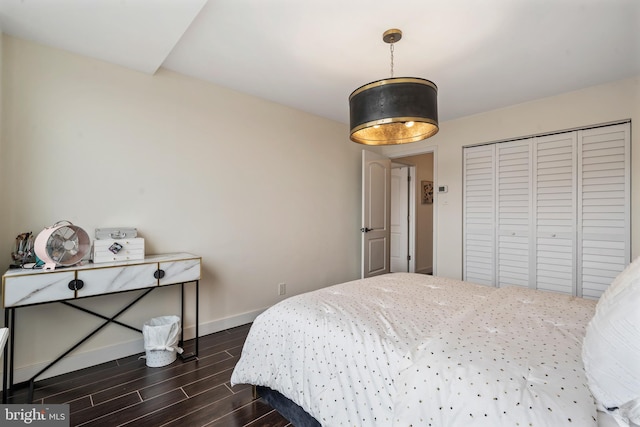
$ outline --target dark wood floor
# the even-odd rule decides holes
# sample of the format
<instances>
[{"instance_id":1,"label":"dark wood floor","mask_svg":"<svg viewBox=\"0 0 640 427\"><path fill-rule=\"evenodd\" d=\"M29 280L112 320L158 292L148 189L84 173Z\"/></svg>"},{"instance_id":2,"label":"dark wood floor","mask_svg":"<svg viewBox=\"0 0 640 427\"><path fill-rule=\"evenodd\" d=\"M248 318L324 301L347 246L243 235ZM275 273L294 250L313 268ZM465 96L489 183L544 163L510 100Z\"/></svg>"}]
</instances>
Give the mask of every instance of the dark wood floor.
<instances>
[{"instance_id":1,"label":"dark wood floor","mask_svg":"<svg viewBox=\"0 0 640 427\"><path fill-rule=\"evenodd\" d=\"M185 362L179 359L168 366L157 368L146 367L145 360L136 355L37 382L34 394L34 404L70 404L71 426L124 426L149 427L172 426L218 426L283 427L292 425L260 399L254 400L251 387L242 385L231 387L229 382L232 370L239 358L243 344L250 326L246 325L199 338L199 359ZM25 403L27 399L26 387L16 391L8 403ZM193 341L189 341L184 344L185 352L193 352Z\"/></svg>"}]
</instances>

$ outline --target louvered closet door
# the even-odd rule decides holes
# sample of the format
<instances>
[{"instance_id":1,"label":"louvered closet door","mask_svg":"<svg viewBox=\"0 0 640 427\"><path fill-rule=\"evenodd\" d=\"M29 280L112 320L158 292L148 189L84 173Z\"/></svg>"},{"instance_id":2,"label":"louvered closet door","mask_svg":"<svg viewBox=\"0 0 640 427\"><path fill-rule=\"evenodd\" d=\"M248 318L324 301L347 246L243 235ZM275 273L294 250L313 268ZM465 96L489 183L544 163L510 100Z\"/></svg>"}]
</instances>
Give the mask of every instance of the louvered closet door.
<instances>
[{"instance_id":1,"label":"louvered closet door","mask_svg":"<svg viewBox=\"0 0 640 427\"><path fill-rule=\"evenodd\" d=\"M464 149L463 162L463 200L464 204L463 211L463 234L464 238L463 251L463 276L464 280L482 284L494 285L495 269L494 231L495 211L494 183L495 167L494 159L495 145L488 145L466 148Z\"/></svg>"},{"instance_id":2,"label":"louvered closet door","mask_svg":"<svg viewBox=\"0 0 640 427\"><path fill-rule=\"evenodd\" d=\"M515 285L529 287L530 240L531 178L531 145L530 140L519 141L496 144L496 224L497 260L496 264L497 286Z\"/></svg>"},{"instance_id":3,"label":"louvered closet door","mask_svg":"<svg viewBox=\"0 0 640 427\"><path fill-rule=\"evenodd\" d=\"M598 298L617 275L630 261L630 143L630 124L618 125L586 130L578 132L580 145L578 166L579 204L578 219L579 231L578 294L585 297Z\"/></svg>"},{"instance_id":4,"label":"louvered closet door","mask_svg":"<svg viewBox=\"0 0 640 427\"><path fill-rule=\"evenodd\" d=\"M551 136L534 138L534 193L535 243L535 281L537 289L566 293L575 295L576 283L575 266L576 256L576 162L577 137L575 131Z\"/></svg>"}]
</instances>

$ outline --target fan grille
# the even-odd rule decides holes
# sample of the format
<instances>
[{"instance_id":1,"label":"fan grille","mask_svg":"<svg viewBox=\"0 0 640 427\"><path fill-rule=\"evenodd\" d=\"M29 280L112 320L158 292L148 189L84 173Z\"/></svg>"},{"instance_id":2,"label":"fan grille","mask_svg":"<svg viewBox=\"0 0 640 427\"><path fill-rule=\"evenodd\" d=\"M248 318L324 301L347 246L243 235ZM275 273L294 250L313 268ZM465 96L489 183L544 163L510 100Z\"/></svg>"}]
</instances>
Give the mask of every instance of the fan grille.
<instances>
[{"instance_id":1,"label":"fan grille","mask_svg":"<svg viewBox=\"0 0 640 427\"><path fill-rule=\"evenodd\" d=\"M48 242L47 251L52 260L59 264L64 264L69 262L75 258L80 250L80 243L77 230L67 226L65 226L54 231Z\"/></svg>"}]
</instances>

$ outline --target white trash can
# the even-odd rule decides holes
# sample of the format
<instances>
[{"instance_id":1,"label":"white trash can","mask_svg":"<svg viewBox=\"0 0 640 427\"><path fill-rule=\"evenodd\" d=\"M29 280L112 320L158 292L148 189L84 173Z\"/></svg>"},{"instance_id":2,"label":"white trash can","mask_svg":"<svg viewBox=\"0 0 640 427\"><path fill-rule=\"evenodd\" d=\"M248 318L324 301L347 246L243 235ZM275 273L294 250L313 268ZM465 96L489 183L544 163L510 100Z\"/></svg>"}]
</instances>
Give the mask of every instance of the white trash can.
<instances>
[{"instance_id":1,"label":"white trash can","mask_svg":"<svg viewBox=\"0 0 640 427\"><path fill-rule=\"evenodd\" d=\"M172 315L153 318L143 324L142 330L144 339L144 345L146 356L146 365L150 367L160 367L168 365L175 361L178 354L183 352L182 348L178 347L181 329L180 320L179 316Z\"/></svg>"}]
</instances>

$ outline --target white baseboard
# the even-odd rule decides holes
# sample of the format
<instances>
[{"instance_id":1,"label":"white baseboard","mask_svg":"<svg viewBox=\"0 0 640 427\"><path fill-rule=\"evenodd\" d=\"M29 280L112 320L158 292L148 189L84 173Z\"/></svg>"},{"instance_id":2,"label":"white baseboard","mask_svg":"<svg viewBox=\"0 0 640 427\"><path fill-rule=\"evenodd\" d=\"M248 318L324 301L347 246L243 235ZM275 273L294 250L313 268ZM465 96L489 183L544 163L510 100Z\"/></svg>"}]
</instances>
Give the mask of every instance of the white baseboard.
<instances>
[{"instance_id":1,"label":"white baseboard","mask_svg":"<svg viewBox=\"0 0 640 427\"><path fill-rule=\"evenodd\" d=\"M70 355L63 359L39 376L36 380L40 380L118 359L139 353L144 352L144 342L142 336L138 339L126 342L121 342L110 346ZM222 319L200 324L199 329L199 335L202 336L250 323L266 309L261 309ZM50 361L32 365L14 368L14 384L26 381L46 366ZM195 326L184 327L184 340L195 337Z\"/></svg>"}]
</instances>

